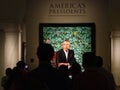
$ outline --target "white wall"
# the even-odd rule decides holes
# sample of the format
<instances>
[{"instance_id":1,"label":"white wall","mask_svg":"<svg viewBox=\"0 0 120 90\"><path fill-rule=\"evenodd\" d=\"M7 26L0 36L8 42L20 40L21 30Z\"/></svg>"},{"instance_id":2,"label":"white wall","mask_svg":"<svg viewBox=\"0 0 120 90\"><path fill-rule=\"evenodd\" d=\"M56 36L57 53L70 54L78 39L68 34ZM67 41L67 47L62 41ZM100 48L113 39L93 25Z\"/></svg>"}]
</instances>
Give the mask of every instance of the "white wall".
<instances>
[{"instance_id":1,"label":"white wall","mask_svg":"<svg viewBox=\"0 0 120 90\"><path fill-rule=\"evenodd\" d=\"M120 72L120 64L119 66L120 62L120 31L118 30L116 31L112 31L111 36L111 68L113 75L115 79L116 85L119 86L120 86L120 74L119 76Z\"/></svg>"},{"instance_id":2,"label":"white wall","mask_svg":"<svg viewBox=\"0 0 120 90\"><path fill-rule=\"evenodd\" d=\"M21 48L20 42L21 44L19 32L18 25L13 23L3 23L5 24L1 23L3 24L0 23L0 63L1 61L0 65L1 69L0 67L0 78L5 75L5 69L9 67L11 68L15 67L17 62L21 59L20 53L21 53L20 47ZM1 83L0 81L0 90L2 90Z\"/></svg>"}]
</instances>

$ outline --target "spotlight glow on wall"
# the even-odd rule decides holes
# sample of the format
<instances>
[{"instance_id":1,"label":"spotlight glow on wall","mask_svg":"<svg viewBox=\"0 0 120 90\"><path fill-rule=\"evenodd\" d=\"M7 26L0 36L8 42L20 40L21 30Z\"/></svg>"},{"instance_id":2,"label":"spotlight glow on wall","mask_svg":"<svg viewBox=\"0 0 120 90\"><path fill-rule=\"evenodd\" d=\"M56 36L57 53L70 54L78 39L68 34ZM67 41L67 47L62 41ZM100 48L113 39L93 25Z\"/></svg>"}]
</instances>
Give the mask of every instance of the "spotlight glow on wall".
<instances>
[{"instance_id":1,"label":"spotlight glow on wall","mask_svg":"<svg viewBox=\"0 0 120 90\"><path fill-rule=\"evenodd\" d=\"M120 85L120 74L119 76L120 72L120 64L119 66L120 62L120 31L113 31L111 34L111 68L113 75L115 79L116 85Z\"/></svg>"}]
</instances>

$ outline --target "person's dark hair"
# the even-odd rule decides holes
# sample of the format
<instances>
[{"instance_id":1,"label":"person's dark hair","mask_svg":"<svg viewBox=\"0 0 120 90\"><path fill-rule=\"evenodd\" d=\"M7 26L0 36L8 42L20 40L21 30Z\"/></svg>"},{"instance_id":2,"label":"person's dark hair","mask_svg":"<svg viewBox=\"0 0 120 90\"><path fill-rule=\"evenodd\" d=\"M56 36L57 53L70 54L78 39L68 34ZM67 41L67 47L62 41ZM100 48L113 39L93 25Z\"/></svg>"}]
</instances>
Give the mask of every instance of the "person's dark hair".
<instances>
[{"instance_id":1,"label":"person's dark hair","mask_svg":"<svg viewBox=\"0 0 120 90\"><path fill-rule=\"evenodd\" d=\"M16 65L17 65L17 67L22 69L25 68L26 63L23 61L18 61Z\"/></svg>"},{"instance_id":2,"label":"person's dark hair","mask_svg":"<svg viewBox=\"0 0 120 90\"><path fill-rule=\"evenodd\" d=\"M70 69L69 68L70 73L75 74L81 73L81 68L80 64L76 62L77 63L74 63Z\"/></svg>"},{"instance_id":3,"label":"person's dark hair","mask_svg":"<svg viewBox=\"0 0 120 90\"><path fill-rule=\"evenodd\" d=\"M53 57L54 53L54 49L53 48L50 44L44 43L42 44L40 44L37 49L37 55L39 60L42 61L50 61Z\"/></svg>"},{"instance_id":4,"label":"person's dark hair","mask_svg":"<svg viewBox=\"0 0 120 90\"><path fill-rule=\"evenodd\" d=\"M100 56L96 56L96 66L98 67L102 67L103 65L103 58Z\"/></svg>"},{"instance_id":5,"label":"person's dark hair","mask_svg":"<svg viewBox=\"0 0 120 90\"><path fill-rule=\"evenodd\" d=\"M6 68L6 72L5 72L7 76L11 75L12 73L12 69L10 68Z\"/></svg>"},{"instance_id":6,"label":"person's dark hair","mask_svg":"<svg viewBox=\"0 0 120 90\"><path fill-rule=\"evenodd\" d=\"M92 67L96 66L96 61L95 63L96 58L95 54L92 52L85 52L83 55L83 66L86 67Z\"/></svg>"}]
</instances>

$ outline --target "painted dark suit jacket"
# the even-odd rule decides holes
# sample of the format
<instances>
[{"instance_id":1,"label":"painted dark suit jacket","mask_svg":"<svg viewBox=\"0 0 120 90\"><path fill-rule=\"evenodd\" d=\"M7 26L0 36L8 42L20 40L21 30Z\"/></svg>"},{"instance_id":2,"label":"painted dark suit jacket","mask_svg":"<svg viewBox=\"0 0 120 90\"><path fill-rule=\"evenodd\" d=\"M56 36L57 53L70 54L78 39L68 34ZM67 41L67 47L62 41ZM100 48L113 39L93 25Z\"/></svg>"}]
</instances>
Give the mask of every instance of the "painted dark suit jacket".
<instances>
[{"instance_id":1,"label":"painted dark suit jacket","mask_svg":"<svg viewBox=\"0 0 120 90\"><path fill-rule=\"evenodd\" d=\"M75 63L76 61L74 57L74 51L69 49L68 55L68 59L66 61L66 57L64 52L62 48L61 50L59 50L56 54L56 60L57 64L60 63L69 63L71 65Z\"/></svg>"}]
</instances>

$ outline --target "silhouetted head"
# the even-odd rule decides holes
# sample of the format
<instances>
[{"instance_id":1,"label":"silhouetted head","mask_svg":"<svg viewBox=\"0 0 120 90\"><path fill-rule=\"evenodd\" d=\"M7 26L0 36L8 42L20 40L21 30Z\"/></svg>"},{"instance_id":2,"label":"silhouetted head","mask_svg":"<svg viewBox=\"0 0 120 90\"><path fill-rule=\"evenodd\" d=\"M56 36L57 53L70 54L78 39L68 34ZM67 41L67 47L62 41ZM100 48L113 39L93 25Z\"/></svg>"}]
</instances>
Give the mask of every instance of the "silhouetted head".
<instances>
[{"instance_id":1,"label":"silhouetted head","mask_svg":"<svg viewBox=\"0 0 120 90\"><path fill-rule=\"evenodd\" d=\"M44 43L42 44L40 44L37 49L37 55L39 59L39 60L45 62L43 61L47 62L50 62L53 57L54 53L54 49L53 48L50 44Z\"/></svg>"},{"instance_id":2,"label":"silhouetted head","mask_svg":"<svg viewBox=\"0 0 120 90\"><path fill-rule=\"evenodd\" d=\"M81 73L81 67L79 63L74 63L70 69L69 69L71 73L72 74L76 74Z\"/></svg>"},{"instance_id":3,"label":"silhouetted head","mask_svg":"<svg viewBox=\"0 0 120 90\"><path fill-rule=\"evenodd\" d=\"M103 65L103 58L100 56L96 56L96 66L98 67L102 67Z\"/></svg>"},{"instance_id":4,"label":"silhouetted head","mask_svg":"<svg viewBox=\"0 0 120 90\"><path fill-rule=\"evenodd\" d=\"M87 52L83 54L83 67L95 67L96 65L96 61L95 63L96 58L95 54L92 52Z\"/></svg>"},{"instance_id":5,"label":"silhouetted head","mask_svg":"<svg viewBox=\"0 0 120 90\"><path fill-rule=\"evenodd\" d=\"M5 72L7 76L10 76L12 73L12 69L10 68L6 68L6 72Z\"/></svg>"},{"instance_id":6,"label":"silhouetted head","mask_svg":"<svg viewBox=\"0 0 120 90\"><path fill-rule=\"evenodd\" d=\"M24 61L18 61L16 65L17 65L17 68L22 69L24 69L26 64Z\"/></svg>"}]
</instances>

